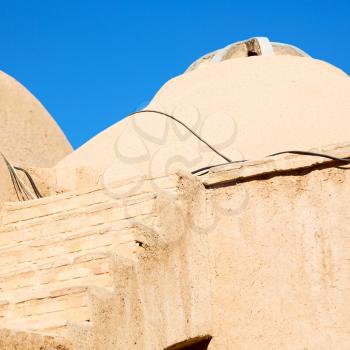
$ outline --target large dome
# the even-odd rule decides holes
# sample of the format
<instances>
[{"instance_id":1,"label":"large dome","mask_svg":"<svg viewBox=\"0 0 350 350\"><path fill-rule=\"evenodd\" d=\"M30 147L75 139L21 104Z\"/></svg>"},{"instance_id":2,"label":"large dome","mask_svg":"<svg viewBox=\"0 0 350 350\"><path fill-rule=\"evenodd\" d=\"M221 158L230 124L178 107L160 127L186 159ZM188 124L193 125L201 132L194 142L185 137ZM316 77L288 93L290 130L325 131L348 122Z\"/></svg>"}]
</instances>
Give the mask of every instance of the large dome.
<instances>
[{"instance_id":1,"label":"large dome","mask_svg":"<svg viewBox=\"0 0 350 350\"><path fill-rule=\"evenodd\" d=\"M0 151L12 162L16 165L27 165L41 167L51 167L72 151L70 144L58 126L49 114L36 98L32 94L13 78L0 71L0 120L1 124L0 147Z\"/></svg>"},{"instance_id":2,"label":"large dome","mask_svg":"<svg viewBox=\"0 0 350 350\"><path fill-rule=\"evenodd\" d=\"M262 158L272 153L289 150L308 150L332 144L349 141L350 129L350 79L344 72L327 63L307 57L284 55L272 55L268 57L258 56L236 58L211 64L176 77L164 85L147 108L159 110L173 115L190 126L208 142L216 147L222 153L233 160ZM163 175L176 168L196 169L210 164L223 163L221 158L200 142L180 125L160 115L152 113L142 113L122 120L96 136L76 151L57 164L58 167L77 166L86 166L105 169L112 180L137 175L156 176Z\"/></svg>"}]
</instances>

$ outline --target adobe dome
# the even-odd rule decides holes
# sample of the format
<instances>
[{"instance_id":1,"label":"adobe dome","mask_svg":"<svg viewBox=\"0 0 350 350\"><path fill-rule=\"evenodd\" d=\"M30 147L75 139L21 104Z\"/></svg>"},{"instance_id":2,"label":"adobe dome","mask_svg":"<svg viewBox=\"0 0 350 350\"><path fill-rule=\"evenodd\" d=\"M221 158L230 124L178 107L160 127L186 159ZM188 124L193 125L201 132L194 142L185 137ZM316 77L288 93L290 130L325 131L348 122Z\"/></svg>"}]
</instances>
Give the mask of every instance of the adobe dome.
<instances>
[{"instance_id":1,"label":"adobe dome","mask_svg":"<svg viewBox=\"0 0 350 350\"><path fill-rule=\"evenodd\" d=\"M72 148L61 130L49 114L36 98L25 88L17 81L5 73L0 71L0 119L1 125L0 150L10 161L16 165L27 165L41 167L50 167L54 165L65 156L72 152Z\"/></svg>"},{"instance_id":2,"label":"adobe dome","mask_svg":"<svg viewBox=\"0 0 350 350\"><path fill-rule=\"evenodd\" d=\"M190 126L208 142L216 147L222 153L233 160L262 158L272 153L290 150L307 150L331 144L349 141L350 129L349 117L350 113L350 79L344 72L327 63L307 57L291 55L272 55L267 57L262 56L244 57L221 61L186 73L171 80L162 87L147 108L162 111L173 115ZM98 135L56 165L59 167L75 167L79 165L106 169L109 179L118 179L137 175L158 176L168 173L170 169L185 168L192 170L211 164L223 163L223 159L214 153L180 125L163 116L151 113L143 113L123 119Z\"/></svg>"}]
</instances>

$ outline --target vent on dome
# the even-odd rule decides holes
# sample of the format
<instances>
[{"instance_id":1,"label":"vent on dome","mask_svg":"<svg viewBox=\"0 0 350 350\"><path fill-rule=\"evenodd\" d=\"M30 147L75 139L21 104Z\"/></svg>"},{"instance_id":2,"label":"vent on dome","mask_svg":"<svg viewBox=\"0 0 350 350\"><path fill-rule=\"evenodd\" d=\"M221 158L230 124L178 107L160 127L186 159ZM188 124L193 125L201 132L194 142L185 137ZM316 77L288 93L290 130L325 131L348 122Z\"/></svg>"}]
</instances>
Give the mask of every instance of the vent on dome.
<instances>
[{"instance_id":1,"label":"vent on dome","mask_svg":"<svg viewBox=\"0 0 350 350\"><path fill-rule=\"evenodd\" d=\"M186 71L191 71L206 66L207 64L224 61L230 59L255 56L265 56L288 55L304 57L310 56L298 48L292 45L274 42L270 42L268 38L264 37L255 37L244 41L233 43L223 48L205 55L193 63Z\"/></svg>"}]
</instances>

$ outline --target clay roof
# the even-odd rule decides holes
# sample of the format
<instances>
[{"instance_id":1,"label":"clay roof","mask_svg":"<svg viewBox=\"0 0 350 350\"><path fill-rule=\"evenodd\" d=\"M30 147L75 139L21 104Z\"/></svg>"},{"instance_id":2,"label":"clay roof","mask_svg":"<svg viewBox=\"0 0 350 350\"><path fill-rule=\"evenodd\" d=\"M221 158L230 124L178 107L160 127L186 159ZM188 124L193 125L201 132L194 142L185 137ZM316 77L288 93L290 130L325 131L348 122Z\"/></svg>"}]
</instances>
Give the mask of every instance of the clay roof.
<instances>
[{"instance_id":1,"label":"clay roof","mask_svg":"<svg viewBox=\"0 0 350 350\"><path fill-rule=\"evenodd\" d=\"M251 159L260 159L272 153L293 149L308 150L316 147L349 141L350 129L349 119L350 111L350 79L345 73L330 64L307 57L283 55L265 57L261 56L237 58L208 65L202 68L181 75L167 82L156 95L147 108L162 111L176 116L232 160ZM57 167L68 167L85 166L103 169L103 173L112 179L132 177L138 175L153 177L165 174L177 168L185 168L191 170L210 164L223 163L222 159L177 123L160 115L149 113L143 113L122 120L99 134L77 150L58 163Z\"/></svg>"}]
</instances>

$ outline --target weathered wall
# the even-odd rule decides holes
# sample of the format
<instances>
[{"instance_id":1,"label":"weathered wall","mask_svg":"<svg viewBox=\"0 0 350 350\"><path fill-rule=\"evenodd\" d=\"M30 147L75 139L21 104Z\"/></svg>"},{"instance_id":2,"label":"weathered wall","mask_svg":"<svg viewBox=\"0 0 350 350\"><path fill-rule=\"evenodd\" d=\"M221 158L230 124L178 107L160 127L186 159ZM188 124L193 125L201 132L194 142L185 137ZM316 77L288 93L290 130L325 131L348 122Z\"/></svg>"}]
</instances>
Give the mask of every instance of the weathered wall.
<instances>
[{"instance_id":1,"label":"weathered wall","mask_svg":"<svg viewBox=\"0 0 350 350\"><path fill-rule=\"evenodd\" d=\"M349 215L348 195L349 171L334 168L332 164L317 165L318 159L307 160L303 157L288 158L275 162L270 161L247 165L249 176L241 176L244 167L230 181L223 182L221 173L202 178L208 189L197 182L182 179L184 193L179 195L181 199L174 209L168 202L167 211L170 217L177 211L177 221L164 223L170 237L161 239L158 231L141 229L136 235L146 248L138 254L138 264L130 260L116 259L114 267L116 293L96 297L93 308L96 322L92 322L92 349L134 348L139 349L161 349L189 338L209 334L213 337L208 349L272 349L348 349L349 340L349 278L350 270L349 259L350 233L345 222Z\"/></svg>"},{"instance_id":2,"label":"weathered wall","mask_svg":"<svg viewBox=\"0 0 350 350\"><path fill-rule=\"evenodd\" d=\"M203 216L202 210L205 205L205 193L201 183L180 174L177 196L173 199L166 196L158 197L156 211L160 221L155 225L141 221L132 231L133 238L132 243L139 242L141 247L132 254L117 253L113 262L113 282L115 289L111 294L95 293L92 305L92 321L90 331L90 349L160 349L185 340L212 333L210 270L208 257L209 249L205 236L201 237L191 231L193 219ZM73 344L78 348L82 347L79 340Z\"/></svg>"},{"instance_id":3,"label":"weathered wall","mask_svg":"<svg viewBox=\"0 0 350 350\"><path fill-rule=\"evenodd\" d=\"M112 284L110 273L110 261L122 236L127 238L127 232L139 217L152 220L153 203L155 195L148 181L143 181L142 191L131 197L125 196L122 200L114 199L106 189L97 187L87 192L75 192L33 201L6 204L1 217L2 223L0 234L0 320L2 327L57 334L65 332L67 321L76 322L86 322L90 320L89 299L90 290L95 286L110 288ZM171 177L163 182L173 187L174 182Z\"/></svg>"},{"instance_id":4,"label":"weathered wall","mask_svg":"<svg viewBox=\"0 0 350 350\"><path fill-rule=\"evenodd\" d=\"M210 198L228 209L227 214L219 220L216 228L208 235L211 252L212 280L212 301L214 313L212 321L215 328L212 344L213 349L253 349L348 349L350 341L349 331L350 309L348 301L350 297L349 281L350 273L349 253L350 243L350 231L347 221L349 217L350 173L344 169L326 168L303 173L296 172L263 180L255 179L235 186L215 189L211 190ZM229 211L237 199L242 198L242 191L247 195L248 201L246 209L236 213Z\"/></svg>"},{"instance_id":5,"label":"weathered wall","mask_svg":"<svg viewBox=\"0 0 350 350\"><path fill-rule=\"evenodd\" d=\"M82 192L76 192L25 203L8 204L2 216L1 249L2 327L11 327L63 334L71 341L74 349L95 350L129 349L160 350L184 340L208 335L212 336L209 349L329 349L347 350L349 342L349 283L350 269L349 260L350 234L346 221L349 216L349 172L319 158L292 156L218 168L203 177L196 178L185 174L151 180L136 180L128 184ZM349 153L349 147L337 147L332 153L341 157ZM15 296L30 295L29 291L35 292L31 298L21 302ZM49 322L66 317L65 323L58 325ZM68 291L66 295L54 292L61 289ZM37 296L44 290L54 294Z\"/></svg>"}]
</instances>

